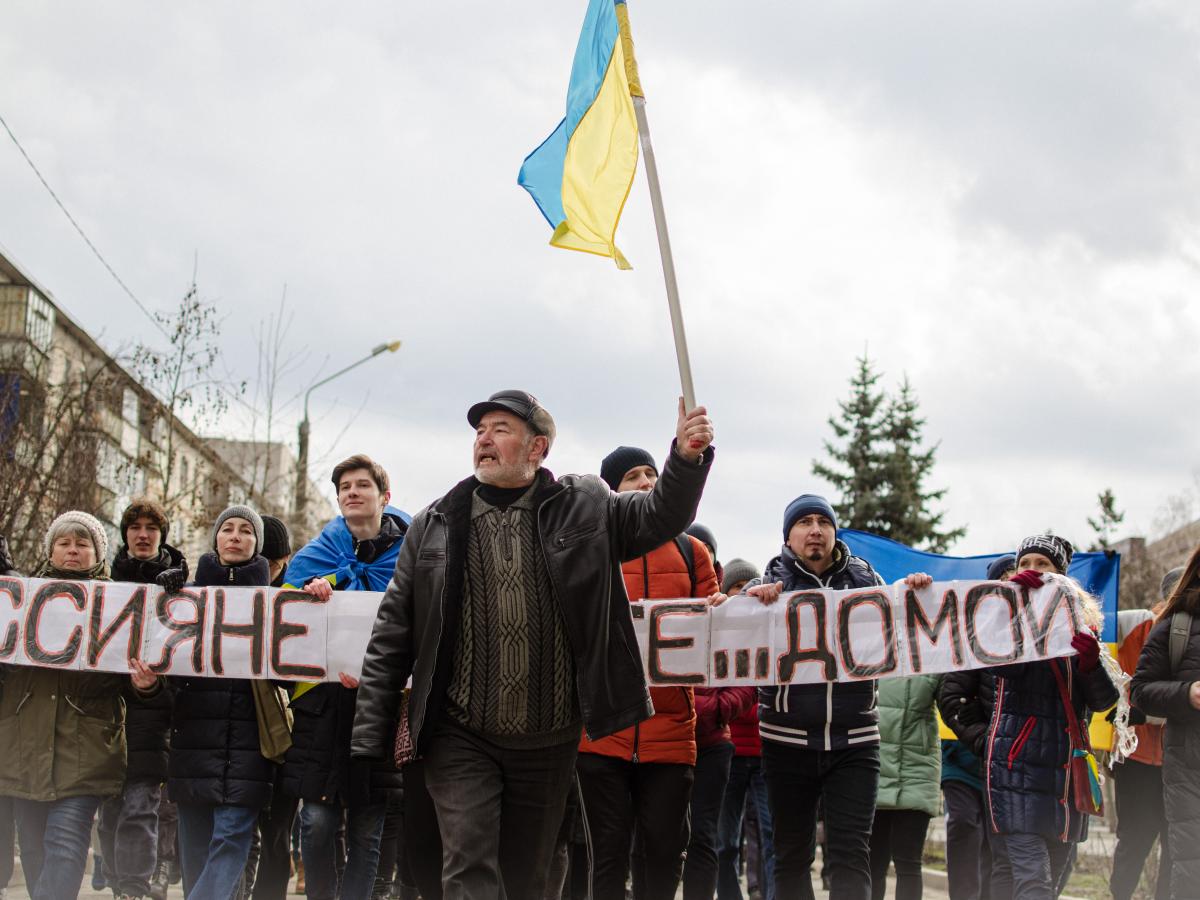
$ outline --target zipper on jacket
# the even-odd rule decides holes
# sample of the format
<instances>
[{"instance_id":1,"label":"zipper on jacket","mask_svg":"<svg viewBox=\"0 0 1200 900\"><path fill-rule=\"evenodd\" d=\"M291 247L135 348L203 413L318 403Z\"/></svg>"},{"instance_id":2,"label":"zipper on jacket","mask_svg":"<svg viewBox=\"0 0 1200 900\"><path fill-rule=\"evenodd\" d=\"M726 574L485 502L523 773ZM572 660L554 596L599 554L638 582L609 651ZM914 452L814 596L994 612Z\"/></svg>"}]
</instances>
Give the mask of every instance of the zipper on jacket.
<instances>
[{"instance_id":1,"label":"zipper on jacket","mask_svg":"<svg viewBox=\"0 0 1200 900\"><path fill-rule=\"evenodd\" d=\"M1071 812L1072 807L1070 798L1072 789L1071 778L1072 768L1070 762L1073 752L1070 748L1074 741L1073 737L1068 743L1068 760L1066 768L1067 776L1064 780L1064 788L1062 802L1065 813L1063 830L1059 837L1060 841L1066 841L1070 832ZM1073 688L1073 668L1068 661L1064 667L1065 671L1066 693L1067 702L1073 705L1074 701ZM1050 666L1057 666L1056 660L1049 660ZM1066 709L1063 714L1066 716Z\"/></svg>"},{"instance_id":2,"label":"zipper on jacket","mask_svg":"<svg viewBox=\"0 0 1200 900\"><path fill-rule=\"evenodd\" d=\"M1011 771L1015 761L1031 734L1036 724L1036 717L1031 714L1026 720L1019 732L1017 737L1010 749L1007 759L1007 768Z\"/></svg>"},{"instance_id":3,"label":"zipper on jacket","mask_svg":"<svg viewBox=\"0 0 1200 900\"><path fill-rule=\"evenodd\" d=\"M634 734L633 749L631 758L631 762L636 765L639 761L640 722L634 724Z\"/></svg>"},{"instance_id":4,"label":"zipper on jacket","mask_svg":"<svg viewBox=\"0 0 1200 900\"><path fill-rule=\"evenodd\" d=\"M831 724L833 708L833 690L834 682L827 682L827 693L825 730L825 750L832 750L831 739Z\"/></svg>"},{"instance_id":5,"label":"zipper on jacket","mask_svg":"<svg viewBox=\"0 0 1200 900\"><path fill-rule=\"evenodd\" d=\"M437 664L444 627L445 609L444 601L449 553L447 548L447 552L443 559L442 585L438 603L438 607L440 611L438 632L434 647L433 662L434 677L436 676ZM428 713L428 702L432 689L433 677L431 677L424 693L422 726L425 724L424 715ZM441 521L441 526L446 533L448 542L448 529L444 516L431 510L430 515L436 515ZM420 736L419 732L412 734L414 752L419 755L417 744Z\"/></svg>"}]
</instances>

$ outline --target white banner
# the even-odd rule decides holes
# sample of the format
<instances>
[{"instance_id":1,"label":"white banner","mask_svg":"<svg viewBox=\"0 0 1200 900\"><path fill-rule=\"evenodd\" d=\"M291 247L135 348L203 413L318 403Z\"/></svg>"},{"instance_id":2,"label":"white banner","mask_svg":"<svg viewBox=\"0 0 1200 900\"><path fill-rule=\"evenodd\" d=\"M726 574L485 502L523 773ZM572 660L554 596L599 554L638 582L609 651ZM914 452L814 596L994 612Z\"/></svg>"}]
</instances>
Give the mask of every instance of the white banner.
<instances>
[{"instance_id":1,"label":"white banner","mask_svg":"<svg viewBox=\"0 0 1200 900\"><path fill-rule=\"evenodd\" d=\"M1069 655L1072 636L1080 627L1073 587L1066 579L1051 578L1036 592L1010 583L965 581L943 582L914 593L902 584L849 591L805 591L786 594L769 607L748 596L736 596L714 609L699 600L661 600L632 604L635 628L649 683L725 686L847 681L987 667ZM357 677L382 593L335 592L327 603L300 591L265 588L190 588L171 595L152 585L0 577L0 663L101 671L128 671L128 658L141 658L162 674L335 681L341 671Z\"/></svg>"}]
</instances>

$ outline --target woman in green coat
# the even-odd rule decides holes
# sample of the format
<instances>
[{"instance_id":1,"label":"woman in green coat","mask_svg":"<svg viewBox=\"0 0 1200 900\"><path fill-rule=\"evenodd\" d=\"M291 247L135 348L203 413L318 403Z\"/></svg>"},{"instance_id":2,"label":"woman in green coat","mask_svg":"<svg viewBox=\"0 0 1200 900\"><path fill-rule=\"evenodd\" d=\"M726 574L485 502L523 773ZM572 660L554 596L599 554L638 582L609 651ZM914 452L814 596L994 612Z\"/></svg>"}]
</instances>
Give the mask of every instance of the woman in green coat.
<instances>
[{"instance_id":1,"label":"woman in green coat","mask_svg":"<svg viewBox=\"0 0 1200 900\"><path fill-rule=\"evenodd\" d=\"M939 812L941 752L934 706L940 679L932 674L884 680L879 683L880 742L880 774L876 810L870 845L873 900L881 900L885 895L888 864L892 861L896 867L896 900L920 900L923 888L921 870L924 843L930 819Z\"/></svg>"},{"instance_id":2,"label":"woman in green coat","mask_svg":"<svg viewBox=\"0 0 1200 900\"><path fill-rule=\"evenodd\" d=\"M121 792L127 759L124 726L125 696L154 684L146 678L133 685L129 676L21 665L4 667L0 703L0 795L13 797L23 872L33 900L57 900L78 895L85 867L93 818L102 799ZM107 538L101 523L89 514L73 510L56 518L46 534L47 560L33 576L61 580L107 580Z\"/></svg>"}]
</instances>

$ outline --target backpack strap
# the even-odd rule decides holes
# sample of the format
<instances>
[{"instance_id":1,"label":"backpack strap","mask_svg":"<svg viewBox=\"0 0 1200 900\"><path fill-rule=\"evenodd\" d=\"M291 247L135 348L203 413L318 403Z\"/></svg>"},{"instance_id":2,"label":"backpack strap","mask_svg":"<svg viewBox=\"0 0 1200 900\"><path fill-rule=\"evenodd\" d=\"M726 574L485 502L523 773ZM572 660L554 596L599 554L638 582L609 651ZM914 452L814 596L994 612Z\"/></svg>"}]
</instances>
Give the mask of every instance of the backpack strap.
<instances>
[{"instance_id":1,"label":"backpack strap","mask_svg":"<svg viewBox=\"0 0 1200 900\"><path fill-rule=\"evenodd\" d=\"M1177 673L1182 661L1190 634L1192 622L1192 617L1190 613L1184 610L1179 610L1172 615L1169 636L1169 649L1170 671L1172 678Z\"/></svg>"},{"instance_id":2,"label":"backpack strap","mask_svg":"<svg viewBox=\"0 0 1200 900\"><path fill-rule=\"evenodd\" d=\"M695 596L697 585L695 569L695 559L694 548L687 534L677 535L675 542L685 562L689 577L691 588L689 596Z\"/></svg>"}]
</instances>

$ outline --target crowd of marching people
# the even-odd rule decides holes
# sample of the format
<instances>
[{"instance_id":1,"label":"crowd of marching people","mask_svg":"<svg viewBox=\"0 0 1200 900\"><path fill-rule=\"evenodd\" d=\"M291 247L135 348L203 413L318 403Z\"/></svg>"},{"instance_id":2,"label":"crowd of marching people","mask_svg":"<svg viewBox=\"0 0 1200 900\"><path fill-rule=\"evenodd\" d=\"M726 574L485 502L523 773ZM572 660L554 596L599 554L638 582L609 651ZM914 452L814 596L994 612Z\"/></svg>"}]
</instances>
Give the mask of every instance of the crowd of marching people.
<instances>
[{"instance_id":1,"label":"crowd of marching people","mask_svg":"<svg viewBox=\"0 0 1200 900\"><path fill-rule=\"evenodd\" d=\"M647 686L629 607L646 599L694 597L709 603L775 603L788 591L871 587L883 579L839 538L837 514L825 497L802 493L782 511L782 548L764 567L737 557L720 564L715 533L693 520L715 455L707 411L681 409L666 461L643 449L620 445L601 461L599 475L554 477L544 464L557 436L553 418L530 393L504 390L469 408L474 473L413 517L391 506L389 474L365 454L346 458L331 473L340 513L314 540L296 549L284 522L236 504L214 518L209 551L191 561L169 544L168 514L153 499L136 499L121 515L116 553L103 523L82 510L63 511L44 535L44 560L28 576L155 585L170 593L203 586L288 587L327 601L334 592L383 592L361 673L318 683L161 674L134 657L128 675L21 665L3 665L0 715L0 896L19 858L30 897L56 900L78 896L91 857L93 884L120 898L164 898L176 881L189 899L283 898L291 885L313 898L463 898L641 900L813 897L818 882L835 898L883 898L891 867L896 898L921 897L923 855L931 819L944 813L948 891L955 900L1051 898L1061 893L1102 801L1087 723L1127 693L1138 749L1114 767L1118 842L1109 882L1114 898L1131 898L1157 838L1160 845L1157 897L1200 897L1200 550L1164 579L1159 606L1122 617L1119 663L1131 682L1103 663L1101 610L1080 590L1082 619L1071 656L940 675L758 687ZM986 577L1032 590L1067 573L1074 549L1056 534L1034 534L992 565ZM915 572L905 582L918 592L933 580ZM16 574L0 541L0 574ZM955 738L939 737L938 716Z\"/></svg>"}]
</instances>

